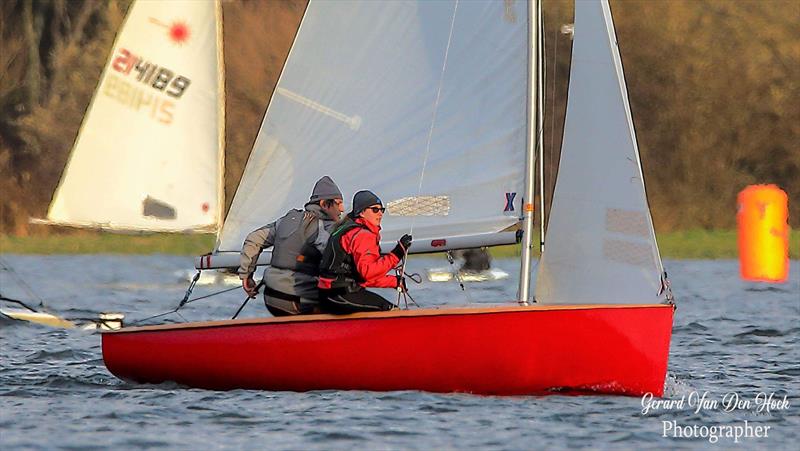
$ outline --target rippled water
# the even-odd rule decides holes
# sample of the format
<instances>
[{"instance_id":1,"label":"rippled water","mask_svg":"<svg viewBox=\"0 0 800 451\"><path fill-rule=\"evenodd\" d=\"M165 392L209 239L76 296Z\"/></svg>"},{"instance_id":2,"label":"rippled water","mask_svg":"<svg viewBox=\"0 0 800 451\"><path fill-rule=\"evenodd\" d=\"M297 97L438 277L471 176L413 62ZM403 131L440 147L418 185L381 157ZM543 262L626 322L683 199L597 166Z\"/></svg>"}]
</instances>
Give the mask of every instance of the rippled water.
<instances>
[{"instance_id":1,"label":"rippled water","mask_svg":"<svg viewBox=\"0 0 800 451\"><path fill-rule=\"evenodd\" d=\"M800 436L800 262L793 261L789 284L761 285L740 282L736 261L666 261L678 301L666 388L666 399L685 403L656 408L644 415L640 398L595 396L491 397L456 394L443 395L409 391L384 393L331 391L301 393L245 391L217 392L187 389L172 384L138 385L119 381L103 367L99 334L78 330L63 330L0 319L0 445L4 448L98 448L119 447L319 449L423 449L638 448L734 446L734 439L723 436L712 444L710 426L744 426L768 428L766 437L740 437L737 445L749 448L794 449ZM90 317L101 311L125 312L129 321L173 309L186 287L173 272L191 266L189 258L162 256L3 256L4 261L22 277L51 309L67 317ZM494 263L512 275L504 281L468 285L466 294L454 283L426 283L412 288L420 305L499 302L515 297L517 260L501 260ZM243 299L239 290L188 305L182 312L188 321L231 317ZM8 272L0 271L0 288L6 297L31 299ZM706 426L704 437L674 438L674 429L663 436L666 423L681 427ZM757 396L761 392L782 400L786 394L789 406L773 405L770 412L758 412ZM409 264L413 271L446 264L445 260L417 258ZM727 393L751 404L726 413L722 402ZM251 303L242 316L266 316L262 303ZM195 297L224 288L197 287ZM696 403L705 392L707 403Z\"/></svg>"}]
</instances>

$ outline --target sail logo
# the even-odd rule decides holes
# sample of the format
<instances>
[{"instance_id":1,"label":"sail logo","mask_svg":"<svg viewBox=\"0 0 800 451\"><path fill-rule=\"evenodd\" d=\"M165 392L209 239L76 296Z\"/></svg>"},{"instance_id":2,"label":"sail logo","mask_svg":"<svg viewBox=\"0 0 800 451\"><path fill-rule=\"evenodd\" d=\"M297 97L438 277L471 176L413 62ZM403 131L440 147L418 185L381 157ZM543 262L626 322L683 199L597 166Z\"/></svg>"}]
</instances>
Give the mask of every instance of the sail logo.
<instances>
[{"instance_id":1,"label":"sail logo","mask_svg":"<svg viewBox=\"0 0 800 451\"><path fill-rule=\"evenodd\" d=\"M515 192L508 192L506 193L505 194L505 201L504 212L511 212L515 211L513 203L517 193Z\"/></svg>"},{"instance_id":2,"label":"sail logo","mask_svg":"<svg viewBox=\"0 0 800 451\"><path fill-rule=\"evenodd\" d=\"M175 45L181 46L188 42L188 41L191 36L191 32L187 23L183 21L174 21L170 24L167 24L155 18L150 17L148 21L153 24L166 30L168 39Z\"/></svg>"}]
</instances>

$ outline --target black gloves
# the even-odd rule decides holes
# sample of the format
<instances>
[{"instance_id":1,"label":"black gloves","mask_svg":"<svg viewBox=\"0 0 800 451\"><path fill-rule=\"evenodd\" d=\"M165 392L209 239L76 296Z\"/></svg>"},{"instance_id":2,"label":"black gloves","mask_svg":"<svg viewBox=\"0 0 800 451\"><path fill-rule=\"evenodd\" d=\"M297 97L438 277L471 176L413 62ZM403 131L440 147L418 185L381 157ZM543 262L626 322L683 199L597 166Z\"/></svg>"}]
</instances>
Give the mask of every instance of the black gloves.
<instances>
[{"instance_id":1,"label":"black gloves","mask_svg":"<svg viewBox=\"0 0 800 451\"><path fill-rule=\"evenodd\" d=\"M412 242L412 236L408 234L404 234L398 241L398 244L392 249L391 253L395 254L400 260L404 257L407 250L410 246Z\"/></svg>"}]
</instances>

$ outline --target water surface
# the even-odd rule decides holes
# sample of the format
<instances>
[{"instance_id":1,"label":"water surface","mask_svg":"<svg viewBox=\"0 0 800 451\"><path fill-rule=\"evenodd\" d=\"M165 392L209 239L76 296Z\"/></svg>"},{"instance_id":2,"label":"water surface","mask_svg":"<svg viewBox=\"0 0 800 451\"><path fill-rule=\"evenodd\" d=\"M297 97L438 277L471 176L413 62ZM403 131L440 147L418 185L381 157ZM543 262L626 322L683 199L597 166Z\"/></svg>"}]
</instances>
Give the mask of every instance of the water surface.
<instances>
[{"instance_id":1,"label":"water surface","mask_svg":"<svg viewBox=\"0 0 800 451\"><path fill-rule=\"evenodd\" d=\"M222 392L187 389L174 384L138 385L117 380L103 366L99 335L89 331L56 329L0 319L0 444L4 448L141 448L354 449L513 449L717 447L792 449L800 437L800 347L800 262L793 261L789 283L781 285L752 284L739 281L737 261L666 261L677 303L665 396L673 400L687 399L682 407L656 409L643 415L641 398L604 396L493 397L408 391L379 393L353 391L267 392L241 390ZM101 311L124 312L129 321L170 310L182 297L186 285L174 272L192 266L191 258L167 256L1 256L51 309L67 317L90 317ZM463 293L456 283L426 283L410 287L421 306L496 303L514 299L517 286L517 260L498 260L494 264L512 274L506 281L469 284ZM186 320L229 319L245 297L237 290L188 305L181 313ZM722 438L711 444L709 426L744 426L745 419L749 426L771 426L765 438ZM0 271L0 288L4 296L33 301L9 271ZM706 437L678 438L664 431L664 424L674 422L681 427L706 426ZM781 400L786 395L790 407L759 413L754 399L762 392ZM444 259L414 258L408 265L413 272L448 265ZM725 412L722 402L724 396L733 392L752 406ZM251 302L242 317L266 316L262 303ZM195 298L226 287L196 287ZM691 407L688 401L704 395L712 403ZM163 318L182 322L177 316Z\"/></svg>"}]
</instances>

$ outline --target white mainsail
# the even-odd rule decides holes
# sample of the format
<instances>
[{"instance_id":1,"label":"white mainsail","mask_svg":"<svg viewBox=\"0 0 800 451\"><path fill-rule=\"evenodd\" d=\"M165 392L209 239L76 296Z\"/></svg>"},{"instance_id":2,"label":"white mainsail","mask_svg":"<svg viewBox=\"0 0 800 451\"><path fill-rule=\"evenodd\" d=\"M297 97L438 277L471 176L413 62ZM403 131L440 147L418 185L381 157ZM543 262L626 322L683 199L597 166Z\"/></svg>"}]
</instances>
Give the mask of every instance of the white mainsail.
<instances>
[{"instance_id":1,"label":"white mainsail","mask_svg":"<svg viewBox=\"0 0 800 451\"><path fill-rule=\"evenodd\" d=\"M564 136L558 176L548 224L547 247L539 264L535 295L537 302L547 304L626 303L656 303L665 299L661 276L663 272L645 192L639 155L615 33L608 1L575 1L575 26L569 91Z\"/></svg>"},{"instance_id":2,"label":"white mainsail","mask_svg":"<svg viewBox=\"0 0 800 451\"><path fill-rule=\"evenodd\" d=\"M215 1L165 0L161 1L137 1L132 5L117 39L81 128L70 158L47 215L47 223L121 230L172 231L212 231L218 228L222 217L224 123L221 30L219 4Z\"/></svg>"},{"instance_id":3,"label":"white mainsail","mask_svg":"<svg viewBox=\"0 0 800 451\"><path fill-rule=\"evenodd\" d=\"M323 175L330 175L342 189L347 204L355 191L368 188L378 194L389 208L383 222L383 240L391 241L412 230L416 243L432 239L496 233L518 223L525 176L527 77L527 15L525 2L475 1L310 1L262 125L217 245L216 252L238 252L247 233L283 215L289 208L299 208L307 201L314 182Z\"/></svg>"}]
</instances>

